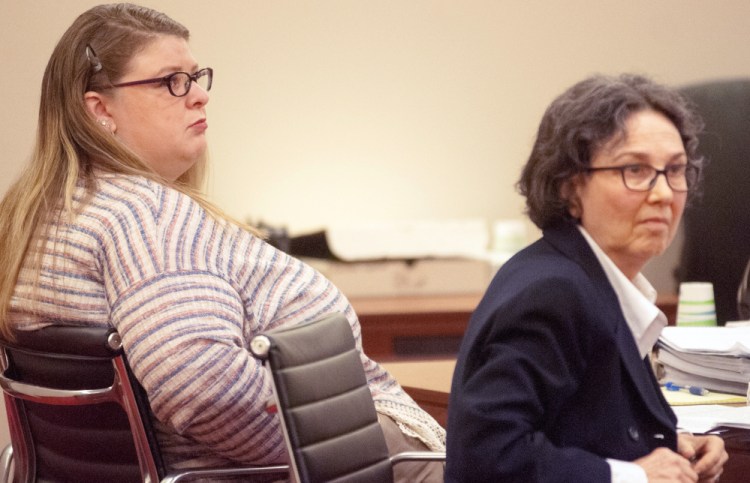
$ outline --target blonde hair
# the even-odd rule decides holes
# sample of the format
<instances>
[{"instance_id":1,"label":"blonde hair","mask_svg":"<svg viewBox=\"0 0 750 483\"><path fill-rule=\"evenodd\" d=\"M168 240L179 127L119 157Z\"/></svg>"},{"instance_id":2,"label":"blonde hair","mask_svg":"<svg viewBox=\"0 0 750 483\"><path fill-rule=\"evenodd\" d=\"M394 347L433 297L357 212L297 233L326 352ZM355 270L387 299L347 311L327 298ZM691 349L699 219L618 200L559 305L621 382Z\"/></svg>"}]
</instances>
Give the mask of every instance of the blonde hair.
<instances>
[{"instance_id":1,"label":"blonde hair","mask_svg":"<svg viewBox=\"0 0 750 483\"><path fill-rule=\"evenodd\" d=\"M12 339L8 318L11 301L20 271L27 257L31 255L30 266L38 278L41 267L41 256L35 242L44 240L57 217L73 217L77 208L73 206L73 195L77 185L82 182L87 192L92 193L96 185L95 171L143 176L176 189L192 197L214 217L239 224L205 199L200 192L204 181L205 159L199 162L174 182L160 176L139 157L98 125L89 113L84 102L84 92L105 89L124 75L133 56L160 35L170 35L189 40L189 30L162 13L144 7L123 3L96 6L79 16L61 37L50 58L43 77L36 142L29 165L8 191L0 204L0 334Z\"/></svg>"}]
</instances>

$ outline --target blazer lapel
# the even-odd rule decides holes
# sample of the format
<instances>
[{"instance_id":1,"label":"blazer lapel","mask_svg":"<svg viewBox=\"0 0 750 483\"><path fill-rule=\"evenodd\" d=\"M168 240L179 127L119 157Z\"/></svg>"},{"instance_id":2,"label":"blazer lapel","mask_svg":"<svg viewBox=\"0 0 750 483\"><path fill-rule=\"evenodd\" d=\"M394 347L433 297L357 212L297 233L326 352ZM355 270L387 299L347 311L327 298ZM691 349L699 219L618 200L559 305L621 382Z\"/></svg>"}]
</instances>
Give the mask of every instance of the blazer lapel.
<instances>
[{"instance_id":1,"label":"blazer lapel","mask_svg":"<svg viewBox=\"0 0 750 483\"><path fill-rule=\"evenodd\" d=\"M621 314L622 324L617 324L623 328L617 331L617 343L620 349L620 356L626 369L629 374L634 385L650 412L661 422L669 427L674 427L676 420L673 412L661 393L650 365L646 359L641 359L635 342Z\"/></svg>"},{"instance_id":2,"label":"blazer lapel","mask_svg":"<svg viewBox=\"0 0 750 483\"><path fill-rule=\"evenodd\" d=\"M580 265L588 275L597 291L591 301L602 315L602 320L608 325L614 334L622 362L632 382L649 411L661 422L671 428L675 425L674 415L661 394L652 371L640 356L637 346L620 307L619 300L596 256L574 223L566 223L544 230L544 238L566 256Z\"/></svg>"}]
</instances>

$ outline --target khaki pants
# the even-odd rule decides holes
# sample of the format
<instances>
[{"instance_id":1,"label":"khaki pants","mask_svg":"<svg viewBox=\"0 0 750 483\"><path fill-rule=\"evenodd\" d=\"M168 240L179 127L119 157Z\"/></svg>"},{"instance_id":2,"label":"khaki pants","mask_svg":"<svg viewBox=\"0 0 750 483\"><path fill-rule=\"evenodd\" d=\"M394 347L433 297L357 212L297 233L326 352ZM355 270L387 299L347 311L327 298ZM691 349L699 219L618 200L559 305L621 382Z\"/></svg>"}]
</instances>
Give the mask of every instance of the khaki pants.
<instances>
[{"instance_id":1,"label":"khaki pants","mask_svg":"<svg viewBox=\"0 0 750 483\"><path fill-rule=\"evenodd\" d=\"M396 483L443 483L444 479L444 464L441 462L403 462L394 465L394 474ZM378 420L385 436L386 442L390 455L406 451L430 451L420 440L404 435L401 431L396 423L390 418L378 413Z\"/></svg>"}]
</instances>

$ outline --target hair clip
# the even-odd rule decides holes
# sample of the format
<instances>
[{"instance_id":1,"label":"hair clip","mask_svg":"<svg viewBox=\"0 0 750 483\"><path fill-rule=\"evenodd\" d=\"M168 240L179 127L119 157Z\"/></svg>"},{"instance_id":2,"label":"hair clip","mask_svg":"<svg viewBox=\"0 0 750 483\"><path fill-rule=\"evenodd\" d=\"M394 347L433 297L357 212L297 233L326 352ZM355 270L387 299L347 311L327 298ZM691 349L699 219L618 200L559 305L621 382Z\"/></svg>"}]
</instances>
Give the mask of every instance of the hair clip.
<instances>
[{"instance_id":1,"label":"hair clip","mask_svg":"<svg viewBox=\"0 0 750 483\"><path fill-rule=\"evenodd\" d=\"M92 68L94 74L102 70L102 65L93 48L89 45L87 45L85 50L87 58Z\"/></svg>"}]
</instances>

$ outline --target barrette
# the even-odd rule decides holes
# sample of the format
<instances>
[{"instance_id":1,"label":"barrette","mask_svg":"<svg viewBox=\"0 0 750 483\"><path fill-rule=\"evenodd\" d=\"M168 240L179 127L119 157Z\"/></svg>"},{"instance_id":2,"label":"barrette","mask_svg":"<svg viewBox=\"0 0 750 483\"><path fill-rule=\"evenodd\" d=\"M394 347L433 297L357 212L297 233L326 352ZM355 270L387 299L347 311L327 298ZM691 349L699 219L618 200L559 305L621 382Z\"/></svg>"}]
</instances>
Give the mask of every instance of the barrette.
<instances>
[{"instance_id":1,"label":"barrette","mask_svg":"<svg viewBox=\"0 0 750 483\"><path fill-rule=\"evenodd\" d=\"M102 70L102 65L93 48L89 44L86 47L86 55L88 60L92 67L93 73L97 73Z\"/></svg>"}]
</instances>

